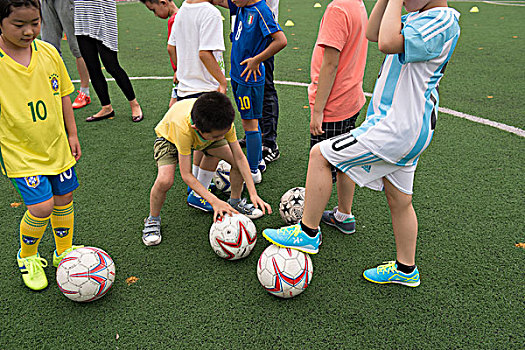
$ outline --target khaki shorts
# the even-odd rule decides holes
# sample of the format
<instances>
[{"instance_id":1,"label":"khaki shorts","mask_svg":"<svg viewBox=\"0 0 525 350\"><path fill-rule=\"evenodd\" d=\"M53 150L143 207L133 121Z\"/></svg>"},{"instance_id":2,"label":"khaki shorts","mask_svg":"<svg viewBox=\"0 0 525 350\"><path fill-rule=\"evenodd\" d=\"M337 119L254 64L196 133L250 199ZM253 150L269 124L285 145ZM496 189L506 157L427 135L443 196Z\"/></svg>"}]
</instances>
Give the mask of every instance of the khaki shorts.
<instances>
[{"instance_id":1,"label":"khaki shorts","mask_svg":"<svg viewBox=\"0 0 525 350\"><path fill-rule=\"evenodd\" d=\"M174 165L178 164L178 152L176 146L172 143L164 138L160 137L155 140L154 147L154 158L156 162L158 167L165 165ZM229 143L224 139L213 142L202 149L200 149L205 155L210 156L207 151L208 150L221 147L226 145Z\"/></svg>"}]
</instances>

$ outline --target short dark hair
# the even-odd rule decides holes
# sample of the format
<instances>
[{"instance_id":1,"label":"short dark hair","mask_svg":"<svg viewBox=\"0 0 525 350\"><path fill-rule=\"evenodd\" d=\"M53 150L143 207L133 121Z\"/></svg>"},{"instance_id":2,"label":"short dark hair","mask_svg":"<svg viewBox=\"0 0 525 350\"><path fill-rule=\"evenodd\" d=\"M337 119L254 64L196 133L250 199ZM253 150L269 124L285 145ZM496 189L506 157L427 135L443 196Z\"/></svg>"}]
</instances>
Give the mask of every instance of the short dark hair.
<instances>
[{"instance_id":1,"label":"short dark hair","mask_svg":"<svg viewBox=\"0 0 525 350\"><path fill-rule=\"evenodd\" d=\"M191 112L191 117L195 126L199 131L207 133L217 130L225 130L230 128L234 120L235 115L235 111L230 100L226 95L219 92L208 92L200 96L196 101Z\"/></svg>"},{"instance_id":2,"label":"short dark hair","mask_svg":"<svg viewBox=\"0 0 525 350\"><path fill-rule=\"evenodd\" d=\"M38 9L40 13L41 18L41 8L39 0L0 0L0 23L12 13L13 8L24 7L34 7Z\"/></svg>"},{"instance_id":3,"label":"short dark hair","mask_svg":"<svg viewBox=\"0 0 525 350\"><path fill-rule=\"evenodd\" d=\"M151 3L152 4L159 4L160 2L160 0L141 0L139 1L145 4L147 2ZM172 2L172 0L165 0L168 2Z\"/></svg>"}]
</instances>

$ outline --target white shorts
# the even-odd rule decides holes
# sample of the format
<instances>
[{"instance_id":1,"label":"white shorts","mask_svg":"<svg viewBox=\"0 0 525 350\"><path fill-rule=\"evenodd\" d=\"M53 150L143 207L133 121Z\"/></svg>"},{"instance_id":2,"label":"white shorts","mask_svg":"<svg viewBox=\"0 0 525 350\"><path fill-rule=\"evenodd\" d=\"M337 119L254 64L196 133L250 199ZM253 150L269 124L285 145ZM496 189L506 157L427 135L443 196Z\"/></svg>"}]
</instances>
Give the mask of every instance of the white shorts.
<instances>
[{"instance_id":1,"label":"white shorts","mask_svg":"<svg viewBox=\"0 0 525 350\"><path fill-rule=\"evenodd\" d=\"M322 141L319 145L321 153L326 160L340 171L344 173L357 184L361 187L366 187L380 191L384 190L383 178L385 178L399 190L405 194L412 195L413 191L413 182L416 165L408 166L399 166L385 161L372 153L364 147L349 133Z\"/></svg>"}]
</instances>

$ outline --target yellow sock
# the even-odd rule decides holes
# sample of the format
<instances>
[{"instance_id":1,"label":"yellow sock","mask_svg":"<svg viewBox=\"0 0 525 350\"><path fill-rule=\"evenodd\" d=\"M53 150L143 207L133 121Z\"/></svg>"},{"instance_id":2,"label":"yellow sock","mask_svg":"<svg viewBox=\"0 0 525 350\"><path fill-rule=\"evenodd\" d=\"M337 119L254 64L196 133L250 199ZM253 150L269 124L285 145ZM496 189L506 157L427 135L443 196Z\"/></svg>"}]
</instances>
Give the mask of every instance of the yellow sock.
<instances>
[{"instance_id":1,"label":"yellow sock","mask_svg":"<svg viewBox=\"0 0 525 350\"><path fill-rule=\"evenodd\" d=\"M72 247L74 226L74 212L73 201L68 204L64 206L54 206L50 221L52 226L54 235L57 253L59 255L63 253L67 249Z\"/></svg>"},{"instance_id":2,"label":"yellow sock","mask_svg":"<svg viewBox=\"0 0 525 350\"><path fill-rule=\"evenodd\" d=\"M31 256L37 254L38 250L38 246L43 235L45 231L49 221L49 217L45 218L39 218L35 217L28 212L30 211L26 211L21 221L20 226L20 234L21 248L20 257L23 258Z\"/></svg>"}]
</instances>

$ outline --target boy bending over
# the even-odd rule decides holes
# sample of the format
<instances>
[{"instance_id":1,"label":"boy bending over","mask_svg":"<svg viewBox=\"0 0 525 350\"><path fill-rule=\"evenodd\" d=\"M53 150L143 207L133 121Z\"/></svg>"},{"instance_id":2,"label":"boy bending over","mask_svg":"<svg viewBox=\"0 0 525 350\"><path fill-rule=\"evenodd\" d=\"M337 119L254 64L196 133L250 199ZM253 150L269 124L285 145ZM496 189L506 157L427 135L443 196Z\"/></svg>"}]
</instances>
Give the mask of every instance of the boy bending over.
<instances>
[{"instance_id":1,"label":"boy bending over","mask_svg":"<svg viewBox=\"0 0 525 350\"><path fill-rule=\"evenodd\" d=\"M306 195L303 219L299 224L278 229L265 229L262 235L273 243L315 254L321 243L320 220L337 227L341 226L350 217L355 184L377 190L384 190L390 209L398 259L365 271L363 275L366 280L376 283L397 283L413 287L420 285L419 273L415 263L417 228L417 219L412 203L412 191L414 175L418 159L430 142L435 128L438 108L438 85L459 37L458 12L448 7L446 0L379 0L372 11L367 29L367 39L377 41L380 50L387 54L382 66L367 113L367 118L363 124L349 133L326 140L318 144L311 150L306 185ZM333 211L323 211L331 194L330 164L348 176L339 176L342 181L338 187L339 215L334 217ZM403 3L409 14L401 16Z\"/></svg>"},{"instance_id":2,"label":"boy bending over","mask_svg":"<svg viewBox=\"0 0 525 350\"><path fill-rule=\"evenodd\" d=\"M258 197L247 160L237 141L235 127L233 123L235 114L232 104L227 96L218 92L208 92L195 99L187 99L174 104L154 130L158 136L154 145L154 155L158 168L158 174L150 194L150 215L146 218L142 239L145 245L156 245L161 242L160 217L160 212L168 191L173 185L176 166L178 162L183 181L204 200L213 206L214 220L219 216L240 212L253 220L260 217L267 211L271 215L271 206ZM230 180L232 189L230 198L227 203L219 199L207 190L192 173L191 151L195 149L203 151L204 159L214 157L222 159L231 164ZM240 199L244 180L252 203L247 203L246 199Z\"/></svg>"}]
</instances>

